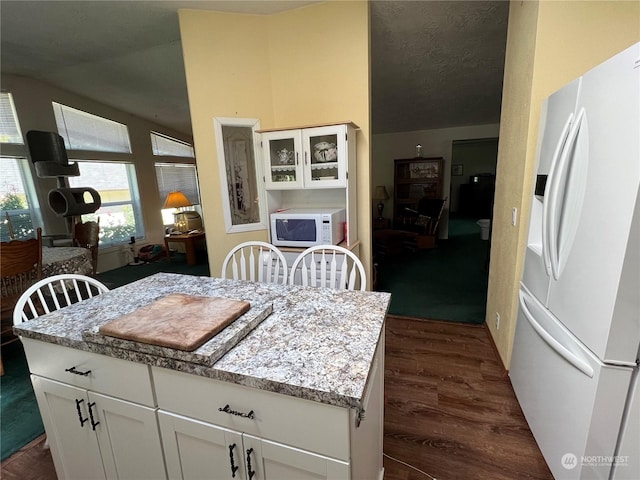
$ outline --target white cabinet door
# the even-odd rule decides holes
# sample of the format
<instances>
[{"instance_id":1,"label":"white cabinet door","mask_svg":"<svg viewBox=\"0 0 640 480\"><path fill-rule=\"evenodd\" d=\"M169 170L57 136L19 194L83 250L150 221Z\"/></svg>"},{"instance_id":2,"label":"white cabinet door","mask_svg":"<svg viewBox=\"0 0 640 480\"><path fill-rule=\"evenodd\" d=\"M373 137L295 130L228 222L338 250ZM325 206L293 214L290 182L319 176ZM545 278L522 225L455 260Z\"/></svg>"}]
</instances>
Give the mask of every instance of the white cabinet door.
<instances>
[{"instance_id":1,"label":"white cabinet door","mask_svg":"<svg viewBox=\"0 0 640 480\"><path fill-rule=\"evenodd\" d=\"M40 411L42 416L57 474L62 479L73 480L106 479L96 435L92 429L88 411L88 401L86 397L86 390L74 387L33 375L31 377Z\"/></svg>"},{"instance_id":2,"label":"white cabinet door","mask_svg":"<svg viewBox=\"0 0 640 480\"><path fill-rule=\"evenodd\" d=\"M161 479L166 477L160 437L154 409L89 391L88 396L90 408L90 420L95 429L103 459L104 468L108 479Z\"/></svg>"},{"instance_id":3,"label":"white cabinet door","mask_svg":"<svg viewBox=\"0 0 640 480\"><path fill-rule=\"evenodd\" d=\"M338 480L342 479L346 480L350 479L350 469L347 463L309 452L262 439L243 433L243 441L245 460L248 478L252 480L318 480L327 479Z\"/></svg>"},{"instance_id":4,"label":"white cabinet door","mask_svg":"<svg viewBox=\"0 0 640 480\"><path fill-rule=\"evenodd\" d=\"M301 130L288 130L282 131L266 132L262 134L262 149L265 168L265 180L266 188L278 190L302 188L303 184L303 168L301 138Z\"/></svg>"},{"instance_id":5,"label":"white cabinet door","mask_svg":"<svg viewBox=\"0 0 640 480\"><path fill-rule=\"evenodd\" d=\"M346 125L331 126L302 129L302 139L304 155L304 182L306 187L313 188L335 188L348 186L346 177L347 171L347 129Z\"/></svg>"},{"instance_id":6,"label":"white cabinet door","mask_svg":"<svg viewBox=\"0 0 640 480\"><path fill-rule=\"evenodd\" d=\"M203 478L257 480L292 480L349 479L350 469L347 463L245 434L187 417L160 410L158 414L169 478L187 480L198 480Z\"/></svg>"},{"instance_id":7,"label":"white cabinet door","mask_svg":"<svg viewBox=\"0 0 640 480\"><path fill-rule=\"evenodd\" d=\"M163 441L168 473L170 479L198 480L206 478L219 479L245 479L244 458L241 434L227 429L193 419L160 410L158 416Z\"/></svg>"},{"instance_id":8,"label":"white cabinet door","mask_svg":"<svg viewBox=\"0 0 640 480\"><path fill-rule=\"evenodd\" d=\"M310 188L343 188L347 186L347 165L348 161L347 136L347 125L333 125L329 126L266 132L262 133L262 150L265 168L265 185L268 190L280 190Z\"/></svg>"},{"instance_id":9,"label":"white cabinet door","mask_svg":"<svg viewBox=\"0 0 640 480\"><path fill-rule=\"evenodd\" d=\"M58 476L67 479L159 479L166 478L161 444L154 409L131 403L33 375L32 379Z\"/></svg>"}]
</instances>

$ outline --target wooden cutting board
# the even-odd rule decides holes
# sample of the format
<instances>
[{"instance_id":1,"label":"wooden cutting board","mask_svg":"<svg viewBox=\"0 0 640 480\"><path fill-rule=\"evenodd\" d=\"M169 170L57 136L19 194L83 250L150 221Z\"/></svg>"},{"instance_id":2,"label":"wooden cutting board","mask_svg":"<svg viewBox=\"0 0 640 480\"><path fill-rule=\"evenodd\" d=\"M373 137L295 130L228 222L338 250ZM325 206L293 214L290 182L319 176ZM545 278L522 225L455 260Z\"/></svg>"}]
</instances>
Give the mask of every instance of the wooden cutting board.
<instances>
[{"instance_id":1,"label":"wooden cutting board","mask_svg":"<svg viewBox=\"0 0 640 480\"><path fill-rule=\"evenodd\" d=\"M186 351L193 351L210 339L232 322L250 309L249 302L217 297L206 297L181 294L170 294L132 312L102 325L99 329L100 334L128 340Z\"/></svg>"}]
</instances>

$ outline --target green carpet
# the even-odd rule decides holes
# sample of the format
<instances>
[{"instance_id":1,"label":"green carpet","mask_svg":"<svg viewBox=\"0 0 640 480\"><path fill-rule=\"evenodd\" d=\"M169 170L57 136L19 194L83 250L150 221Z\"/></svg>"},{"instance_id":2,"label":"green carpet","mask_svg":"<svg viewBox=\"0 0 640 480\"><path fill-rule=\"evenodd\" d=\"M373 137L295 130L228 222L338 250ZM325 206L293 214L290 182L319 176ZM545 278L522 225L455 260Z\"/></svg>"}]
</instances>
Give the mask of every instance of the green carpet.
<instances>
[{"instance_id":1,"label":"green carpet","mask_svg":"<svg viewBox=\"0 0 640 480\"><path fill-rule=\"evenodd\" d=\"M186 258L185 254L173 252L171 263L165 257L157 261L135 266L126 266L105 272L97 274L96 278L105 284L110 290L160 272L176 273L200 276L210 276L205 252L198 252L198 263L192 266L186 265Z\"/></svg>"},{"instance_id":2,"label":"green carpet","mask_svg":"<svg viewBox=\"0 0 640 480\"><path fill-rule=\"evenodd\" d=\"M0 379L0 427L1 461L5 459L44 432L44 427L40 416L32 386L30 381L29 372L21 342L15 342L2 347L2 356L6 373Z\"/></svg>"},{"instance_id":3,"label":"green carpet","mask_svg":"<svg viewBox=\"0 0 640 480\"><path fill-rule=\"evenodd\" d=\"M412 252L406 251L396 255L388 255L376 260L378 264L377 275L377 290L391 292L392 296L389 313L397 315L480 324L484 322L486 306L486 295L488 286L487 255L490 242L480 239L480 228L476 223L477 219L449 219L449 240L439 241L437 248Z\"/></svg>"},{"instance_id":4,"label":"green carpet","mask_svg":"<svg viewBox=\"0 0 640 480\"><path fill-rule=\"evenodd\" d=\"M1 459L4 460L35 438L43 433L44 429L29 376L29 372L21 342L15 342L2 348L2 355L6 374L0 378L0 398L1 404L0 433ZM150 263L137 266L126 266L96 275L96 277L111 289L124 285L159 272L179 273L202 276L209 276L209 266L203 252L198 258L199 264L192 266L186 265L185 254L173 253L171 264L165 259Z\"/></svg>"}]
</instances>

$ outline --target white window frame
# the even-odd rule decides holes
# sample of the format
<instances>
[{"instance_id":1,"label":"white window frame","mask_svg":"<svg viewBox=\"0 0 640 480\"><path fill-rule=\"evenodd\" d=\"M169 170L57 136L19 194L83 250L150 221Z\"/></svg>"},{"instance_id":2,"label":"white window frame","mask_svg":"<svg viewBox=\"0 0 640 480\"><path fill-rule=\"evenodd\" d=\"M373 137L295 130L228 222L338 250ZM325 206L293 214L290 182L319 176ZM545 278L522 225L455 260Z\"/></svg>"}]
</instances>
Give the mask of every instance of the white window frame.
<instances>
[{"instance_id":1,"label":"white window frame","mask_svg":"<svg viewBox=\"0 0 640 480\"><path fill-rule=\"evenodd\" d=\"M41 209L38 200L33 180L29 166L29 160L25 157L4 155L0 157L0 166L5 161L16 160L24 192L28 205L28 209L18 209L6 210L10 217L13 216L28 213L30 216L32 230L27 236L16 235L16 238L26 238L36 231L37 227L42 227L43 223ZM6 221L5 210L0 210L0 221L4 223Z\"/></svg>"},{"instance_id":2,"label":"white window frame","mask_svg":"<svg viewBox=\"0 0 640 480\"><path fill-rule=\"evenodd\" d=\"M131 205L133 213L135 225L135 231L134 235L129 235L124 239L120 239L116 241L108 241L104 240L104 232L107 227L106 222L103 222L101 216L100 228L101 232L100 247L110 247L129 243L130 236L134 236L138 240L145 238L145 228L142 214L142 210L135 166L131 161L91 160L75 158L69 161L78 162L81 172L83 164L92 163L99 163L123 165L126 170L128 184L131 200L121 201L105 201L101 194L101 206L97 211L91 214L83 215L83 221L101 215L100 210L106 207L111 207L123 205ZM69 177L69 183L73 187L77 180L82 178L82 174L78 177ZM95 188L99 193L101 189L93 185L86 184L80 180L79 186Z\"/></svg>"},{"instance_id":3,"label":"white window frame","mask_svg":"<svg viewBox=\"0 0 640 480\"><path fill-rule=\"evenodd\" d=\"M54 113L59 134L64 138L66 150L78 150L102 152L109 152L131 154L131 143L127 125L56 102L51 102ZM71 129L70 124L82 124L80 129ZM86 143L88 139L92 140Z\"/></svg>"},{"instance_id":4,"label":"white window frame","mask_svg":"<svg viewBox=\"0 0 640 480\"><path fill-rule=\"evenodd\" d=\"M0 93L0 104L2 107L0 110L0 119L2 123L2 127L0 127L0 143L5 144L24 145L24 141L12 94L4 91ZM4 133L4 129L5 125L10 130L16 130L16 134L15 136ZM10 141L10 140L18 139L20 141Z\"/></svg>"},{"instance_id":5,"label":"white window frame","mask_svg":"<svg viewBox=\"0 0 640 480\"><path fill-rule=\"evenodd\" d=\"M189 143L151 130L150 135L153 156L163 156L187 158L195 158L195 154L193 146ZM163 150L162 144L168 145L173 145L174 149Z\"/></svg>"},{"instance_id":6,"label":"white window frame","mask_svg":"<svg viewBox=\"0 0 640 480\"><path fill-rule=\"evenodd\" d=\"M157 162L154 164L156 175L157 185L162 204L163 204L169 192L178 190L183 192L193 204L193 209L197 211L201 214L200 207L201 201L197 168L195 164L191 163L165 162ZM170 175L162 175L165 168L168 174L172 168L188 168L193 169L196 193L194 194L182 188L176 183L167 188L162 185L167 178L169 181L165 182L171 184L170 179ZM173 225L175 209L172 208L168 209L161 209L162 219L165 226Z\"/></svg>"}]
</instances>

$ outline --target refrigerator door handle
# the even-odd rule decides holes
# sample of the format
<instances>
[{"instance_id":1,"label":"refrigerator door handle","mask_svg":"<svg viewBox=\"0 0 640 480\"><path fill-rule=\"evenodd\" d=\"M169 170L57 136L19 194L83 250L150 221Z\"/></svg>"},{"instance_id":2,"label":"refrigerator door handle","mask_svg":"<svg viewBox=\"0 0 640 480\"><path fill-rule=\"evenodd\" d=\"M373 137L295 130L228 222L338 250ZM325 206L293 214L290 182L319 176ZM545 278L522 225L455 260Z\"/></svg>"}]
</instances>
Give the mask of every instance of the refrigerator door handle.
<instances>
[{"instance_id":1,"label":"refrigerator door handle","mask_svg":"<svg viewBox=\"0 0 640 480\"><path fill-rule=\"evenodd\" d=\"M552 275L550 254L549 245L549 218L551 205L553 201L552 196L555 192L550 189L556 175L558 160L564 149L574 117L573 113L570 113L566 121L553 154L550 166L547 182L545 187L542 217L542 250L545 268L548 276Z\"/></svg>"},{"instance_id":2,"label":"refrigerator door handle","mask_svg":"<svg viewBox=\"0 0 640 480\"><path fill-rule=\"evenodd\" d=\"M576 224L579 218L582 200L584 193L586 178L586 169L586 160L576 157L573 153L580 132L583 125L586 131L586 117L584 107L578 114L570 132L554 172L554 176L551 180L549 209L547 219L547 241L551 272L555 280L559 279L562 269L560 236L561 230L569 243L571 235L575 234ZM567 206L575 211L566 212L568 215L563 215ZM583 161L578 166L574 164Z\"/></svg>"},{"instance_id":3,"label":"refrigerator door handle","mask_svg":"<svg viewBox=\"0 0 640 480\"><path fill-rule=\"evenodd\" d=\"M531 311L530 306L535 301L529 294L521 289L519 293L521 309L526 318L539 336L558 354L580 371L591 378L594 374L594 370L587 360L583 359L576 353L567 348L567 343L576 341L567 335L565 339L553 337L536 319ZM541 311L541 315L543 322L547 316ZM551 322L556 320L549 319ZM544 307L540 307L539 310Z\"/></svg>"}]
</instances>

